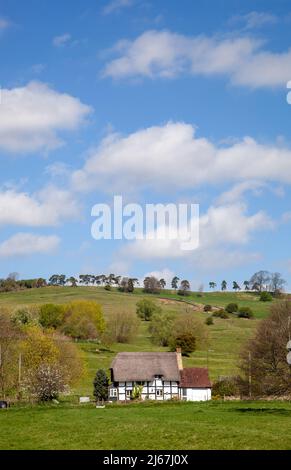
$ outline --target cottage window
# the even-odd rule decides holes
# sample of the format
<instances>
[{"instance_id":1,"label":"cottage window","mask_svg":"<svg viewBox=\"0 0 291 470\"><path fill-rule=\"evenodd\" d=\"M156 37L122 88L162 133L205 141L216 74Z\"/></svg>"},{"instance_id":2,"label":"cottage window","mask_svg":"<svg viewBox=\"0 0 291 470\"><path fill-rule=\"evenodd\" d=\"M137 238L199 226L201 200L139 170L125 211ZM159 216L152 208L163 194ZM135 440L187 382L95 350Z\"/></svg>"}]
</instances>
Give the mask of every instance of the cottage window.
<instances>
[{"instance_id":1,"label":"cottage window","mask_svg":"<svg viewBox=\"0 0 291 470\"><path fill-rule=\"evenodd\" d=\"M156 395L158 396L162 396L163 395L163 391L161 390L156 390Z\"/></svg>"},{"instance_id":2,"label":"cottage window","mask_svg":"<svg viewBox=\"0 0 291 470\"><path fill-rule=\"evenodd\" d=\"M126 396L129 398L131 398L132 394L132 390L126 390Z\"/></svg>"},{"instance_id":3,"label":"cottage window","mask_svg":"<svg viewBox=\"0 0 291 470\"><path fill-rule=\"evenodd\" d=\"M110 391L110 397L117 397L117 389L113 388L111 388Z\"/></svg>"}]
</instances>

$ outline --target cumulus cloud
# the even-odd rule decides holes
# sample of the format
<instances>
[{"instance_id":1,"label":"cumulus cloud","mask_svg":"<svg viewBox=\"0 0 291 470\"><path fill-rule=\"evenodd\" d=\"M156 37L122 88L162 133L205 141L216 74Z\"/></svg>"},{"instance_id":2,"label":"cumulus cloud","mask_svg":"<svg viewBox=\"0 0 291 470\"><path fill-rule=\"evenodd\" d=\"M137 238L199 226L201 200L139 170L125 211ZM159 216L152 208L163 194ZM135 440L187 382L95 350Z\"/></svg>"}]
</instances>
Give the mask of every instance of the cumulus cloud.
<instances>
[{"instance_id":1,"label":"cumulus cloud","mask_svg":"<svg viewBox=\"0 0 291 470\"><path fill-rule=\"evenodd\" d=\"M0 118L0 150L4 150L17 153L32 152L43 150L50 150L62 145L62 141L57 134L62 131L71 131L77 129L84 121L91 111L90 107L85 105L78 99L64 93L60 93L52 89L46 84L39 82L31 82L22 88L7 89L3 89L1 95Z\"/></svg>"},{"instance_id":2,"label":"cumulus cloud","mask_svg":"<svg viewBox=\"0 0 291 470\"><path fill-rule=\"evenodd\" d=\"M49 236L45 236L29 233L17 233L10 238L0 243L0 258L4 258L17 256L28 256L34 254L46 254L54 252L59 246L60 240L57 236L53 235Z\"/></svg>"},{"instance_id":3,"label":"cumulus cloud","mask_svg":"<svg viewBox=\"0 0 291 470\"><path fill-rule=\"evenodd\" d=\"M121 136L116 134L106 137L98 148L90 154L83 168L72 173L72 179L73 185L76 190L84 191L100 188L106 190L127 192L148 189L171 191L175 189L191 189L204 184L239 183L252 181L269 182L291 183L291 150L280 146L264 145L249 137L228 145L216 145L206 138L196 136L195 128L191 125L184 123L174 123L170 122L164 125L152 127L135 132L127 136Z\"/></svg>"},{"instance_id":4,"label":"cumulus cloud","mask_svg":"<svg viewBox=\"0 0 291 470\"><path fill-rule=\"evenodd\" d=\"M191 37L166 31L149 30L145 32L134 40L121 40L114 46L113 51L117 54L116 58L106 64L102 75L119 79L129 77L145 77L153 79L158 77L169 78L184 74L207 76L226 76L233 84L254 87L264 87L285 86L291 75L291 48L283 52L272 52L263 48L264 42L251 37L220 38L203 36Z\"/></svg>"},{"instance_id":5,"label":"cumulus cloud","mask_svg":"<svg viewBox=\"0 0 291 470\"><path fill-rule=\"evenodd\" d=\"M177 238L172 240L170 239L161 240L157 237L150 239L140 239L128 244L121 249L121 256L126 258L129 257L136 259L179 259L177 258L205 260L212 258L212 254L215 250L227 252L230 247L235 250L237 246L244 246L249 242L254 232L262 230L266 230L274 228L274 223L268 215L261 211L251 215L247 214L247 207L243 204L237 204L221 206L211 206L206 213L201 215L200 220L200 240L198 250L186 251L181 248L181 239ZM158 227L155 232L157 233L164 227ZM238 257L238 261L242 258Z\"/></svg>"},{"instance_id":6,"label":"cumulus cloud","mask_svg":"<svg viewBox=\"0 0 291 470\"><path fill-rule=\"evenodd\" d=\"M79 212L79 207L78 203L70 192L66 190L59 189L53 186L48 186L37 193L31 195L24 192L20 192L13 190L8 190L0 191L0 225L8 225L29 226L33 227L40 226L54 226L65 220L78 218Z\"/></svg>"}]
</instances>

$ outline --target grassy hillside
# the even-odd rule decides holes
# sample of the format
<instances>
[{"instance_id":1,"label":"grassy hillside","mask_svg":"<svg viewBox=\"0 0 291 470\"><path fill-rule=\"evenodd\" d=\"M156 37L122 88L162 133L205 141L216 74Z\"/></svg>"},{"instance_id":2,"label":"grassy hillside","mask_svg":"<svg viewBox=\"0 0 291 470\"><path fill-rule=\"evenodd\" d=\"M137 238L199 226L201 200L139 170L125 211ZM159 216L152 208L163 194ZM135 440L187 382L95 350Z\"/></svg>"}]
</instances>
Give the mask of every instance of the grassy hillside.
<instances>
[{"instance_id":1,"label":"grassy hillside","mask_svg":"<svg viewBox=\"0 0 291 470\"><path fill-rule=\"evenodd\" d=\"M170 449L290 449L290 429L291 403L265 402L226 402L192 403L179 402L181 403L148 403L124 405L110 405L103 409L96 409L91 405L76 406L58 405L18 408L12 408L6 411L0 412L0 449L101 449L108 450L137 449L141 450Z\"/></svg>"},{"instance_id":2,"label":"grassy hillside","mask_svg":"<svg viewBox=\"0 0 291 470\"><path fill-rule=\"evenodd\" d=\"M214 325L207 327L209 335L209 345L203 350L198 350L193 353L190 358L184 358L184 366L209 366L211 380L219 376L237 373L237 359L239 351L243 344L254 332L259 320L267 315L271 304L260 302L256 296L246 293L205 293L199 298L195 292L186 298L187 302L182 302L180 297L176 295L171 291L164 291L161 296L169 300L159 300L159 296L151 296L161 303L162 308L174 311L182 315L186 312L193 311L193 315L203 320L207 318L208 314L197 310L197 304L210 304L214 306L224 306L230 302L236 302L241 306L250 306L255 313L255 319L251 320L241 319L232 316L228 319L214 319ZM41 289L31 289L19 292L7 293L0 293L0 304L17 308L21 306L53 302L54 303L64 303L76 299L87 299L94 300L102 305L105 317L111 312L135 311L136 303L143 294L142 289L136 289L134 294L126 294L113 290L109 292L102 288L90 287L66 288L49 287ZM141 321L138 336L132 344L113 344L108 351L101 345L90 342L80 342L79 344L87 364L88 373L76 389L75 394L91 394L93 377L97 369L101 367L108 369L113 358L118 351L150 351L157 350L164 351L168 349L155 346L151 343L148 332L148 323Z\"/></svg>"}]
</instances>

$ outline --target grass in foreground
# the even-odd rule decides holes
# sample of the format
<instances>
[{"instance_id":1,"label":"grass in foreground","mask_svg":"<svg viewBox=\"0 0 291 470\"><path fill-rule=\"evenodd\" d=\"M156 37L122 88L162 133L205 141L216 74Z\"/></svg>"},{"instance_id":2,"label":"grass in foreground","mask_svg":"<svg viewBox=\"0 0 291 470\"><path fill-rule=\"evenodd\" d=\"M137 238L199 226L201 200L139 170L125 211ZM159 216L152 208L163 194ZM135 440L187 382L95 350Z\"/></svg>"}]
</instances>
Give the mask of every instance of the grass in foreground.
<instances>
[{"instance_id":1,"label":"grass in foreground","mask_svg":"<svg viewBox=\"0 0 291 470\"><path fill-rule=\"evenodd\" d=\"M220 402L198 403L172 403L144 403L125 405L111 405L103 409L96 409L92 405L75 406L66 404L29 407L17 407L0 412L0 449L93 449L114 450L131 449L135 450L182 449L243 449L291 449L290 429L291 402Z\"/></svg>"}]
</instances>

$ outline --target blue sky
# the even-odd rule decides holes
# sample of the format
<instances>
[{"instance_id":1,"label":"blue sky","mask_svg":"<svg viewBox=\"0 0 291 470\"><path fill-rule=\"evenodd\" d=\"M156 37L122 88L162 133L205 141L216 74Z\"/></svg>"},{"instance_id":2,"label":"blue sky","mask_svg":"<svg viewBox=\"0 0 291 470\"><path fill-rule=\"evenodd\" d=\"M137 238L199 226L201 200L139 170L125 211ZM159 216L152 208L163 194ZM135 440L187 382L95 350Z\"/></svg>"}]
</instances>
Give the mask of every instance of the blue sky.
<instances>
[{"instance_id":1,"label":"blue sky","mask_svg":"<svg viewBox=\"0 0 291 470\"><path fill-rule=\"evenodd\" d=\"M80 273L114 273L141 277L149 273L169 279L175 274L191 281L193 289L212 280L245 281L259 268L280 272L291 283L290 225L291 143L290 135L291 107L287 102L287 83L291 78L291 12L288 1L110 0L62 1L48 0L0 1L0 61L1 65L0 144L1 177L0 182L0 277L16 271L23 277L47 276L59 272L76 275ZM115 194L121 194L126 202L147 203L187 202L200 203L200 249L188 253L176 251L175 245L133 241L95 241L91 236L91 207L97 203L111 203Z\"/></svg>"}]
</instances>

